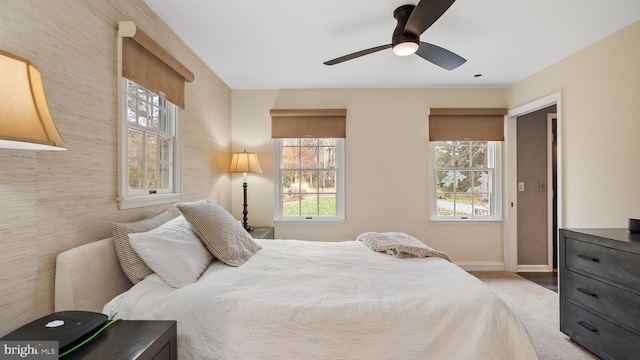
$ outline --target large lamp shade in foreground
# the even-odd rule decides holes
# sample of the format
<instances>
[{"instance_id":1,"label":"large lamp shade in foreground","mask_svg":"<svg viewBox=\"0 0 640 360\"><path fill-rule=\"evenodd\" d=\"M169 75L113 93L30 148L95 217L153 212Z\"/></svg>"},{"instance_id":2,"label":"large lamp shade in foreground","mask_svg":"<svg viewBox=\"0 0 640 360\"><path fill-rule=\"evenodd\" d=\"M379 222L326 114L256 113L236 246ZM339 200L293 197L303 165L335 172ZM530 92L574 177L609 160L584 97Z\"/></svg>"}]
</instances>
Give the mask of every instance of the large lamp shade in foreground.
<instances>
[{"instance_id":1,"label":"large lamp shade in foreground","mask_svg":"<svg viewBox=\"0 0 640 360\"><path fill-rule=\"evenodd\" d=\"M45 96L40 72L28 61L10 53L0 50L0 148L36 150L66 150L66 146L50 114Z\"/></svg>"}]
</instances>

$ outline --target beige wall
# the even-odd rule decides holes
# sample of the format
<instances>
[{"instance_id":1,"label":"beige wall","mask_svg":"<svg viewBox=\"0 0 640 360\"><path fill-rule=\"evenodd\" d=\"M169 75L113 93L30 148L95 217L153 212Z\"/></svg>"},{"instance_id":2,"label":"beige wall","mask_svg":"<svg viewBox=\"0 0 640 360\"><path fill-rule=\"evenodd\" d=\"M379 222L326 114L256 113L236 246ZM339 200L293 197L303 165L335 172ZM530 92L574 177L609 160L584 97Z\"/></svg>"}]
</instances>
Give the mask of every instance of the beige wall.
<instances>
[{"instance_id":1,"label":"beige wall","mask_svg":"<svg viewBox=\"0 0 640 360\"><path fill-rule=\"evenodd\" d=\"M427 89L417 90L358 90L233 90L232 139L234 151L257 151L264 173L248 175L249 223L255 226L272 226L274 183L273 143L270 137L270 122L269 109L274 108L347 108L346 171L346 221L344 225L300 226L277 226L275 237L328 241L354 240L359 233L370 231L403 231L423 240L432 247L448 252L457 263L468 262L502 264L502 223L487 225L432 225L429 220L428 203L429 195L427 182L429 157L427 112L430 107L505 107L504 93L502 89L480 90ZM242 176L233 176L232 186L233 200L232 208L235 218L242 218Z\"/></svg>"},{"instance_id":2,"label":"beige wall","mask_svg":"<svg viewBox=\"0 0 640 360\"><path fill-rule=\"evenodd\" d=\"M230 179L226 171L230 155L231 113L231 90L194 55L142 1L19 0L0 2L0 48L31 60L41 71L48 102L54 119L69 148L67 152L38 152L0 149L0 303L0 335L53 310L53 287L55 255L74 246L110 236L110 221L127 221L145 217L172 205L120 211L116 199L116 59L117 23L121 20L131 20L173 54L195 73L195 81L186 85L186 110L184 114L184 200L208 198L230 209Z\"/></svg>"},{"instance_id":3,"label":"beige wall","mask_svg":"<svg viewBox=\"0 0 640 360\"><path fill-rule=\"evenodd\" d=\"M560 124L562 193L560 199L564 218L561 227L627 227L628 217L640 218L640 140L640 60L640 21L518 83L506 91L509 107L514 108L558 91L562 92L561 120Z\"/></svg>"}]
</instances>

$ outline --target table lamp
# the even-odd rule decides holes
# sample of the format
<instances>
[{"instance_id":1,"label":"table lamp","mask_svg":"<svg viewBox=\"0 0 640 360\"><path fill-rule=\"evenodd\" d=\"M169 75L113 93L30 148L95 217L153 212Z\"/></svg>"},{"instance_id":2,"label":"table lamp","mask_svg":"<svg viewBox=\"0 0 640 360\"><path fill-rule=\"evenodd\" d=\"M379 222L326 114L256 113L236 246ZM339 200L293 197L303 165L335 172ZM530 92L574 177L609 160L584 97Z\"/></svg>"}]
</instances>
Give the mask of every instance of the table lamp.
<instances>
[{"instance_id":1,"label":"table lamp","mask_svg":"<svg viewBox=\"0 0 640 360\"><path fill-rule=\"evenodd\" d=\"M249 226L248 224L247 184L247 173L262 173L258 160L257 153L247 153L245 149L243 152L237 152L233 153L231 163L228 172L231 173L243 173L243 228L249 232L253 231L253 227Z\"/></svg>"}]
</instances>

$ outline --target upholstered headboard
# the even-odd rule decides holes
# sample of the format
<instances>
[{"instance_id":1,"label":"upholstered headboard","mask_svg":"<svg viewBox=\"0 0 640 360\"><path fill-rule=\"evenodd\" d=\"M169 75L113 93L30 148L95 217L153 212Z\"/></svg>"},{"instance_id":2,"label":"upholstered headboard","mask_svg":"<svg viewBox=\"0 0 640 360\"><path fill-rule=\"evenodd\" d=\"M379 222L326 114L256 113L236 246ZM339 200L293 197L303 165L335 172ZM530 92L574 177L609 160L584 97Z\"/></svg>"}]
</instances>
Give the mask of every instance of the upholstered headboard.
<instances>
[{"instance_id":1,"label":"upholstered headboard","mask_svg":"<svg viewBox=\"0 0 640 360\"><path fill-rule=\"evenodd\" d=\"M129 289L132 285L122 270L115 251L113 238L107 238L64 251L58 255L56 261L55 288L55 311L78 310L101 312L106 303L119 294Z\"/></svg>"}]
</instances>

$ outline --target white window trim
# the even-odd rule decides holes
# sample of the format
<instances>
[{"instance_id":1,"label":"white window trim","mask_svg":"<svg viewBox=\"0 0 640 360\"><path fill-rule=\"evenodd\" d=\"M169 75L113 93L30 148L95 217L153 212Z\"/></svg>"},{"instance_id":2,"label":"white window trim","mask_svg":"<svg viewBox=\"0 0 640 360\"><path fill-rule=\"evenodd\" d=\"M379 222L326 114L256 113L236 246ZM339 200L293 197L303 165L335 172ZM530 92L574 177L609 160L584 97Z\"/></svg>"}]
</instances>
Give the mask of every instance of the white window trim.
<instances>
[{"instance_id":1,"label":"white window trim","mask_svg":"<svg viewBox=\"0 0 640 360\"><path fill-rule=\"evenodd\" d=\"M117 175L118 181L118 199L120 209L128 209L176 202L181 200L182 196L182 133L182 111L174 111L174 124L175 128L173 162L173 192L131 196L127 195L128 185L128 132L126 98L126 79L120 75L118 77L118 144L118 171ZM121 56L119 53L119 67L121 67ZM121 69L117 72L121 75Z\"/></svg>"},{"instance_id":2,"label":"white window trim","mask_svg":"<svg viewBox=\"0 0 640 360\"><path fill-rule=\"evenodd\" d=\"M435 155L435 142L429 142L429 164L428 168L429 174L429 179L428 184L430 220L433 224L453 224L457 225L464 224L472 225L481 224L500 223L504 221L502 215L502 179L504 175L502 169L503 158L502 151L503 143L496 140L494 149L495 153L495 159L496 163L494 167L493 190L493 198L492 205L495 210L495 215L490 217L473 217L469 218L461 217L437 217L437 193L436 186L437 182L436 178L434 161Z\"/></svg>"},{"instance_id":3,"label":"white window trim","mask_svg":"<svg viewBox=\"0 0 640 360\"><path fill-rule=\"evenodd\" d=\"M282 188L281 184L282 174L282 139L274 139L274 156L276 160L274 163L274 174L276 174L276 181L274 181L274 192L275 196L274 207L274 217L273 221L275 225L343 225L345 220L345 139L336 138L336 179L337 183L336 198L336 210L337 212L335 217L309 217L305 218L301 217L296 218L292 217L284 217L282 214Z\"/></svg>"}]
</instances>

